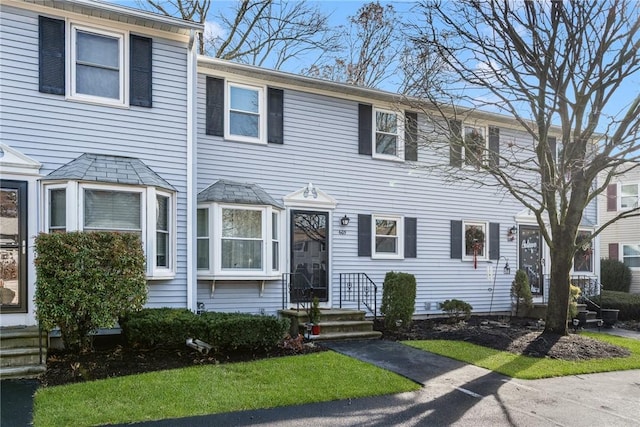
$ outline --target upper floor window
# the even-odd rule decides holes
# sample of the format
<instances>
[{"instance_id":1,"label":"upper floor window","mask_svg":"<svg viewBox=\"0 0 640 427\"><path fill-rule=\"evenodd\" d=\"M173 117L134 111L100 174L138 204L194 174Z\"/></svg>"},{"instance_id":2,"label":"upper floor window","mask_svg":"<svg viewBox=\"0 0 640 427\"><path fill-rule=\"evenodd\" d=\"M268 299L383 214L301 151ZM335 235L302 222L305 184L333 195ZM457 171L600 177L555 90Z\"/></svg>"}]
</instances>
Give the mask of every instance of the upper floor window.
<instances>
[{"instance_id":1,"label":"upper floor window","mask_svg":"<svg viewBox=\"0 0 640 427\"><path fill-rule=\"evenodd\" d=\"M212 77L206 77L206 134L223 137L229 140L264 144L268 143L283 144L284 140L283 117L283 106L284 94L283 90L269 87L225 81L224 79Z\"/></svg>"},{"instance_id":2,"label":"upper floor window","mask_svg":"<svg viewBox=\"0 0 640 427\"><path fill-rule=\"evenodd\" d=\"M483 164L484 160L484 155L486 148L486 130L484 127L470 126L464 126L464 157L465 165L470 166L479 166Z\"/></svg>"},{"instance_id":3,"label":"upper floor window","mask_svg":"<svg viewBox=\"0 0 640 427\"><path fill-rule=\"evenodd\" d=\"M39 16L39 92L61 95L73 99L118 106L134 106L151 107L152 87L152 39L110 29L84 26L83 24Z\"/></svg>"},{"instance_id":4,"label":"upper floor window","mask_svg":"<svg viewBox=\"0 0 640 427\"><path fill-rule=\"evenodd\" d=\"M622 244L623 256L623 260L624 264L631 268L640 268L640 244Z\"/></svg>"},{"instance_id":5,"label":"upper floor window","mask_svg":"<svg viewBox=\"0 0 640 427\"><path fill-rule=\"evenodd\" d=\"M620 205L621 209L631 209L639 207L640 184L635 183L633 184L621 184L621 190Z\"/></svg>"},{"instance_id":6,"label":"upper floor window","mask_svg":"<svg viewBox=\"0 0 640 427\"><path fill-rule=\"evenodd\" d=\"M399 115L394 112L376 109L375 112L375 125L374 150L374 157L392 159L402 159L404 154L403 139L400 134L400 122Z\"/></svg>"},{"instance_id":7,"label":"upper floor window","mask_svg":"<svg viewBox=\"0 0 640 427\"><path fill-rule=\"evenodd\" d=\"M71 97L104 98L124 104L124 34L120 33L101 31L76 26L72 26L71 43L72 47L71 64Z\"/></svg>"}]
</instances>

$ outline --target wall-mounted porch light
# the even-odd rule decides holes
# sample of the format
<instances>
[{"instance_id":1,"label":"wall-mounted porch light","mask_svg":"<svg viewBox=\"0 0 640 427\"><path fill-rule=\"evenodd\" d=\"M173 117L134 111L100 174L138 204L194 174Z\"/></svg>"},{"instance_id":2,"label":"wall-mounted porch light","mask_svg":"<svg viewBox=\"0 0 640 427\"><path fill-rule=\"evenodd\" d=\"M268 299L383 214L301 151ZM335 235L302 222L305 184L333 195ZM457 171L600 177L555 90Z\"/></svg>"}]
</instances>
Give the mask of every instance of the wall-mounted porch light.
<instances>
[{"instance_id":1,"label":"wall-mounted porch light","mask_svg":"<svg viewBox=\"0 0 640 427\"><path fill-rule=\"evenodd\" d=\"M508 235L507 236L509 241L511 241L515 240L516 235L517 231L517 227L516 226L512 226L508 231Z\"/></svg>"},{"instance_id":2,"label":"wall-mounted porch light","mask_svg":"<svg viewBox=\"0 0 640 427\"><path fill-rule=\"evenodd\" d=\"M340 222L342 226L347 226L349 224L350 220L350 219L346 214L341 218Z\"/></svg>"}]
</instances>

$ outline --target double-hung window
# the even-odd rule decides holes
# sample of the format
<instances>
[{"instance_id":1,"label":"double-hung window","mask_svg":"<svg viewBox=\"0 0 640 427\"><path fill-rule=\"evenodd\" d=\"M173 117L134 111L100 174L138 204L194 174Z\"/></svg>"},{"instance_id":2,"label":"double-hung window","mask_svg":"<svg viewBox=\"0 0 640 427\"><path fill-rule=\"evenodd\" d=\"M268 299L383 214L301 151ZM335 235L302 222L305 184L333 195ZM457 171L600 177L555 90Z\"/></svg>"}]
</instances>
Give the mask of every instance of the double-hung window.
<instances>
[{"instance_id":1,"label":"double-hung window","mask_svg":"<svg viewBox=\"0 0 640 427\"><path fill-rule=\"evenodd\" d=\"M578 247L574 255L574 272L593 272L593 242L590 240L592 232L584 230L579 230L576 237L576 240Z\"/></svg>"},{"instance_id":2,"label":"double-hung window","mask_svg":"<svg viewBox=\"0 0 640 427\"><path fill-rule=\"evenodd\" d=\"M402 121L400 115L392 111L378 109L374 109L374 121L375 125L373 143L373 157L376 158L396 160L404 160L404 142L401 135L402 125Z\"/></svg>"},{"instance_id":3,"label":"double-hung window","mask_svg":"<svg viewBox=\"0 0 640 427\"><path fill-rule=\"evenodd\" d=\"M209 270L209 247L210 243L209 224L209 208L199 208L197 211L197 268L200 270Z\"/></svg>"},{"instance_id":4,"label":"double-hung window","mask_svg":"<svg viewBox=\"0 0 640 427\"><path fill-rule=\"evenodd\" d=\"M640 193L640 184L635 183L631 184L621 184L620 189L621 189L620 206L621 209L633 209L639 207Z\"/></svg>"},{"instance_id":5,"label":"double-hung window","mask_svg":"<svg viewBox=\"0 0 640 427\"><path fill-rule=\"evenodd\" d=\"M640 244L623 244L622 249L623 261L625 265L631 268L640 268Z\"/></svg>"},{"instance_id":6,"label":"double-hung window","mask_svg":"<svg viewBox=\"0 0 640 427\"><path fill-rule=\"evenodd\" d=\"M373 215L372 218L372 247L373 249L372 258L380 258L399 259L404 257L404 240L403 221L402 217Z\"/></svg>"},{"instance_id":7,"label":"double-hung window","mask_svg":"<svg viewBox=\"0 0 640 427\"><path fill-rule=\"evenodd\" d=\"M474 166L478 167L482 165L484 161L484 152L485 154L487 140L486 135L486 130L484 127L470 126L465 125L464 130L464 158L466 166Z\"/></svg>"},{"instance_id":8,"label":"double-hung window","mask_svg":"<svg viewBox=\"0 0 640 427\"><path fill-rule=\"evenodd\" d=\"M263 210L257 210L222 208L220 217L221 241L221 269L224 270L263 270L263 250L264 246L263 221Z\"/></svg>"},{"instance_id":9,"label":"double-hung window","mask_svg":"<svg viewBox=\"0 0 640 427\"><path fill-rule=\"evenodd\" d=\"M72 25L71 38L71 97L106 100L120 104L124 104L124 43L125 38L123 33L110 32Z\"/></svg>"},{"instance_id":10,"label":"double-hung window","mask_svg":"<svg viewBox=\"0 0 640 427\"><path fill-rule=\"evenodd\" d=\"M49 189L49 194L48 229L49 233L60 232L64 232L66 229L66 188L61 188L53 187Z\"/></svg>"},{"instance_id":11,"label":"double-hung window","mask_svg":"<svg viewBox=\"0 0 640 427\"><path fill-rule=\"evenodd\" d=\"M463 259L468 259L484 260L488 259L487 242L487 222L479 222L463 221L464 243L464 248Z\"/></svg>"},{"instance_id":12,"label":"double-hung window","mask_svg":"<svg viewBox=\"0 0 640 427\"><path fill-rule=\"evenodd\" d=\"M266 125L266 119L264 96L265 91L263 87L244 85L233 83L228 83L227 88L226 105L225 136L227 139L247 142L266 143L266 137L265 133Z\"/></svg>"}]
</instances>

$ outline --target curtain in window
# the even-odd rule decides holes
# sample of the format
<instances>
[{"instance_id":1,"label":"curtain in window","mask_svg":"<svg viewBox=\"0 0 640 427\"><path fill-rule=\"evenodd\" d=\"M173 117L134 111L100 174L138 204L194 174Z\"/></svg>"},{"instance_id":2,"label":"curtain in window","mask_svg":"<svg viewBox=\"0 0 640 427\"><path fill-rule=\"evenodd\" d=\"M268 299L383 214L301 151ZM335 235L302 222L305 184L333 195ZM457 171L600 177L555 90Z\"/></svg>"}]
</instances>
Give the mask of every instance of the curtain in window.
<instances>
[{"instance_id":1,"label":"curtain in window","mask_svg":"<svg viewBox=\"0 0 640 427\"><path fill-rule=\"evenodd\" d=\"M221 265L223 269L262 269L262 212L256 210L222 209L222 232Z\"/></svg>"},{"instance_id":2,"label":"curtain in window","mask_svg":"<svg viewBox=\"0 0 640 427\"><path fill-rule=\"evenodd\" d=\"M141 232L141 194L134 192L127 192L96 190L84 190L84 229L91 229L117 230L128 231L137 231Z\"/></svg>"}]
</instances>

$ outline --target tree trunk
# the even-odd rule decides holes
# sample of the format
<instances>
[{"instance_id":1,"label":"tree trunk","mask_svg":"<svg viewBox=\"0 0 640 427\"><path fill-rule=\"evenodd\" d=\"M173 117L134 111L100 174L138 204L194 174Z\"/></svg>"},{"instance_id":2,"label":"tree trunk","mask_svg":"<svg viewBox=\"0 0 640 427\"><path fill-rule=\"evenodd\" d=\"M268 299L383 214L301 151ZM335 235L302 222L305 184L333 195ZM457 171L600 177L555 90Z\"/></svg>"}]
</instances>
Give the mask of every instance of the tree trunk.
<instances>
[{"instance_id":1,"label":"tree trunk","mask_svg":"<svg viewBox=\"0 0 640 427\"><path fill-rule=\"evenodd\" d=\"M567 319L570 289L570 273L573 260L571 246L572 244L570 238L555 239L554 244L550 251L551 265L551 274L549 290L549 296L545 328L544 332L563 335L568 335Z\"/></svg>"}]
</instances>

